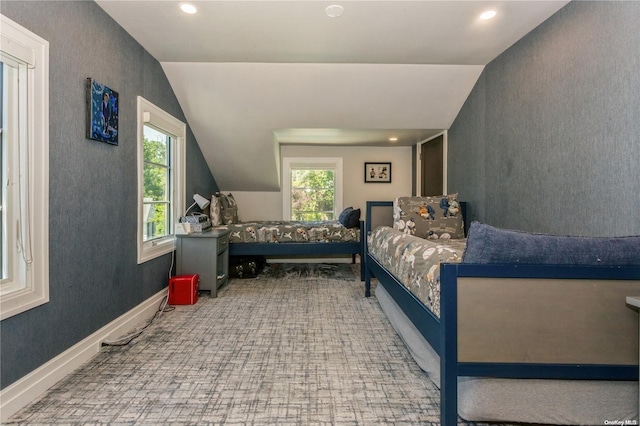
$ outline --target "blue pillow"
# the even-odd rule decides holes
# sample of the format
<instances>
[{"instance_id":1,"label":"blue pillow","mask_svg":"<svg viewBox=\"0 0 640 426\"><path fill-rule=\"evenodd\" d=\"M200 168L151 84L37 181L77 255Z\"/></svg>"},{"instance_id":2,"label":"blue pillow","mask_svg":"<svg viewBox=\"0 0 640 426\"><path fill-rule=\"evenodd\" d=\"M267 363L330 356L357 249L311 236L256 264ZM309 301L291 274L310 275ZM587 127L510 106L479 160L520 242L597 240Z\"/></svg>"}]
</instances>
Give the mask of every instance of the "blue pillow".
<instances>
[{"instance_id":1,"label":"blue pillow","mask_svg":"<svg viewBox=\"0 0 640 426\"><path fill-rule=\"evenodd\" d=\"M361 210L359 209L353 209L349 214L347 218L347 223L346 227L349 228L358 228L360 225Z\"/></svg>"},{"instance_id":2,"label":"blue pillow","mask_svg":"<svg viewBox=\"0 0 640 426\"><path fill-rule=\"evenodd\" d=\"M640 236L618 237L584 237L537 234L501 229L477 222L473 222L469 230L466 248L463 258L463 263L487 264L511 263L532 264L585 265L612 265L617 266L640 265Z\"/></svg>"},{"instance_id":3,"label":"blue pillow","mask_svg":"<svg viewBox=\"0 0 640 426\"><path fill-rule=\"evenodd\" d=\"M340 214L338 219L341 224L347 228L355 228L359 227L360 218L361 214L361 209L353 209L352 207L348 207Z\"/></svg>"},{"instance_id":4,"label":"blue pillow","mask_svg":"<svg viewBox=\"0 0 640 426\"><path fill-rule=\"evenodd\" d=\"M344 226L346 226L345 224L348 216L351 211L353 211L353 207L347 207L341 212L338 219L340 223Z\"/></svg>"}]
</instances>

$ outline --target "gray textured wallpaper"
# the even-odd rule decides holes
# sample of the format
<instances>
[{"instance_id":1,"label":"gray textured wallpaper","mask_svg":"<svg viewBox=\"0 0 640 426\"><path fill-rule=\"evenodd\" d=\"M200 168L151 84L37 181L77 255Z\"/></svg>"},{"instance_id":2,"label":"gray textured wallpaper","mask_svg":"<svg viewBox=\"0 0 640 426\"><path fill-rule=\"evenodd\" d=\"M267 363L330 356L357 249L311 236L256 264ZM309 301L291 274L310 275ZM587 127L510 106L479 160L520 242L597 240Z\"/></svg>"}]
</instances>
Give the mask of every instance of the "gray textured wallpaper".
<instances>
[{"instance_id":1,"label":"gray textured wallpaper","mask_svg":"<svg viewBox=\"0 0 640 426\"><path fill-rule=\"evenodd\" d=\"M640 235L640 79L640 2L599 2L580 1L569 4L488 65L449 132L449 189L469 201L472 218L497 226L546 233L601 236Z\"/></svg>"},{"instance_id":2,"label":"gray textured wallpaper","mask_svg":"<svg viewBox=\"0 0 640 426\"><path fill-rule=\"evenodd\" d=\"M138 266L136 255L137 182L136 147L136 97L140 95L182 120L184 115L159 63L92 1L3 1L2 13L50 42L50 303L2 321L0 325L1 387L6 387L167 286L171 258L170 254ZM119 92L119 146L85 139L85 81L89 76ZM187 142L187 195L196 192L210 195L218 189L189 128Z\"/></svg>"}]
</instances>

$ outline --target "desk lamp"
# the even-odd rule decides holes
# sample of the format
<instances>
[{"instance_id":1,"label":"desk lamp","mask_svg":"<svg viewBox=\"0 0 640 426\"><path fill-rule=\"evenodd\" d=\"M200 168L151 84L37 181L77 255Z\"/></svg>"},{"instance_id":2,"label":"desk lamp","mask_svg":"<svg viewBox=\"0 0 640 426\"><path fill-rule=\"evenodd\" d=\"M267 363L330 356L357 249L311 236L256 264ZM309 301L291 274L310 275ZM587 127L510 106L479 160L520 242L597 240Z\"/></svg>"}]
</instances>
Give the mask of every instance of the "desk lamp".
<instances>
[{"instance_id":1,"label":"desk lamp","mask_svg":"<svg viewBox=\"0 0 640 426\"><path fill-rule=\"evenodd\" d=\"M197 204L200 208L201 210L207 207L210 203L211 202L207 199L198 194L194 194L193 196L194 202L191 206L188 207L183 216L187 216L188 212Z\"/></svg>"}]
</instances>

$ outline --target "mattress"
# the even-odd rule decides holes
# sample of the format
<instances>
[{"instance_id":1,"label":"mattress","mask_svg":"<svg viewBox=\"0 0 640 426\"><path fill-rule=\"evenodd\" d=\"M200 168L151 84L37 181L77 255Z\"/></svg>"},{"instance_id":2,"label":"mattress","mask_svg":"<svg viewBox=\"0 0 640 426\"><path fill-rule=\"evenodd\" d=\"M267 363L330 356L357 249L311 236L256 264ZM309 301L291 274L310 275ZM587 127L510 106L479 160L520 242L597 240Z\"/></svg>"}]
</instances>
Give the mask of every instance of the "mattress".
<instances>
[{"instance_id":1,"label":"mattress","mask_svg":"<svg viewBox=\"0 0 640 426\"><path fill-rule=\"evenodd\" d=\"M368 249L370 254L389 272L402 283L438 318L440 314L440 266L441 262L454 263L461 262L466 243L466 239L442 239L434 240L419 238L383 225L375 229L371 234L368 241Z\"/></svg>"},{"instance_id":2,"label":"mattress","mask_svg":"<svg viewBox=\"0 0 640 426\"><path fill-rule=\"evenodd\" d=\"M345 228L338 220L332 221L301 222L295 221L276 221L246 222L217 226L215 228L230 229L229 239L230 243L292 243L345 242L358 242L360 233L359 228Z\"/></svg>"}]
</instances>

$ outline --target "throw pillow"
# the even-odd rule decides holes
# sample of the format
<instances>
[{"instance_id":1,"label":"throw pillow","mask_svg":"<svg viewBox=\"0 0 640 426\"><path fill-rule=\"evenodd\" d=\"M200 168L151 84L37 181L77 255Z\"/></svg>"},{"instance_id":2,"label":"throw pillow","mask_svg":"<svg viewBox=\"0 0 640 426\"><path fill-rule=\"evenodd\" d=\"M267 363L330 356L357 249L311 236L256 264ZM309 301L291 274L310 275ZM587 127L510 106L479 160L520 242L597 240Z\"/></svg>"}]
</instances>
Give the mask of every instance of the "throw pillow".
<instances>
[{"instance_id":1,"label":"throw pillow","mask_svg":"<svg viewBox=\"0 0 640 426\"><path fill-rule=\"evenodd\" d=\"M461 210L456 193L448 195L417 197L400 197L394 200L393 210L394 228L404 233L427 239L464 239L464 224Z\"/></svg>"},{"instance_id":2,"label":"throw pillow","mask_svg":"<svg viewBox=\"0 0 640 426\"><path fill-rule=\"evenodd\" d=\"M239 223L238 211L236 202L232 194L230 193L227 195L221 193L217 193L216 196L218 196L220 200L221 206L221 220L222 224L226 225L230 224Z\"/></svg>"},{"instance_id":3,"label":"throw pillow","mask_svg":"<svg viewBox=\"0 0 640 426\"><path fill-rule=\"evenodd\" d=\"M640 236L618 237L585 237L538 234L496 228L489 225L477 222L473 222L470 226L466 249L463 258L463 263L489 264L506 263L538 264L579 265L610 265L617 266L640 265Z\"/></svg>"},{"instance_id":4,"label":"throw pillow","mask_svg":"<svg viewBox=\"0 0 640 426\"><path fill-rule=\"evenodd\" d=\"M221 225L222 223L221 206L221 202L219 197L215 195L211 196L210 209L210 213L209 213L211 220L213 226Z\"/></svg>"},{"instance_id":5,"label":"throw pillow","mask_svg":"<svg viewBox=\"0 0 640 426\"><path fill-rule=\"evenodd\" d=\"M360 218L361 214L361 209L353 209L353 207L348 207L340 213L338 220L345 228L354 228L359 227Z\"/></svg>"},{"instance_id":6,"label":"throw pillow","mask_svg":"<svg viewBox=\"0 0 640 426\"><path fill-rule=\"evenodd\" d=\"M359 209L352 209L349 213L346 219L346 223L348 224L344 225L348 228L359 228L360 224L361 210Z\"/></svg>"},{"instance_id":7,"label":"throw pillow","mask_svg":"<svg viewBox=\"0 0 640 426\"><path fill-rule=\"evenodd\" d=\"M346 226L345 224L348 216L349 214L353 209L353 207L347 207L341 212L338 219L340 223L344 226Z\"/></svg>"}]
</instances>

